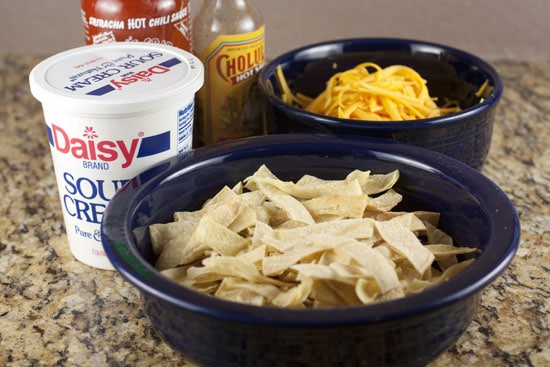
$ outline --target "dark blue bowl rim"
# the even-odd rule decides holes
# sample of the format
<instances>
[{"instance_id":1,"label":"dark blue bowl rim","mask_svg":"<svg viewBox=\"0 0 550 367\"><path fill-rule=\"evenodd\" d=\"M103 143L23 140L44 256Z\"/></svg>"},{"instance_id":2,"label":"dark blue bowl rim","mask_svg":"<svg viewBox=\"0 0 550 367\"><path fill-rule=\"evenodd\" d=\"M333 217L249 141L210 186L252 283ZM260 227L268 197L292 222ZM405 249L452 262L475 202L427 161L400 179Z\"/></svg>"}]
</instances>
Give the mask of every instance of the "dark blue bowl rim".
<instances>
[{"instance_id":1,"label":"dark blue bowl rim","mask_svg":"<svg viewBox=\"0 0 550 367\"><path fill-rule=\"evenodd\" d=\"M183 157L164 162L136 177L144 177L164 166L162 173L141 182L138 190L131 195L125 195L124 187L112 198L105 211L101 228L102 242L109 259L117 271L147 297L154 297L180 308L219 319L256 324L298 327L325 327L380 322L418 315L466 299L481 291L505 270L517 251L520 235L520 224L515 208L504 192L488 178L476 170L448 156L422 148L380 139L359 139L353 136L334 135L326 136L310 134L287 134L281 135L261 136L230 141L192 150ZM401 162L405 161L421 170L428 170L474 193L491 217L491 224L497 226L506 224L507 231L494 233L487 244L487 248L472 265L444 284L401 299L364 306L325 309L301 310L254 306L221 300L184 287L162 275L139 254L135 247L127 244L134 240L130 227L131 217L136 207L136 202L144 198L157 186L177 175L180 171L205 165L205 161L213 159L217 161L250 154L260 149L283 149L305 144L344 144L371 151L384 159ZM132 185L132 179L126 186Z\"/></svg>"},{"instance_id":2,"label":"dark blue bowl rim","mask_svg":"<svg viewBox=\"0 0 550 367\"><path fill-rule=\"evenodd\" d=\"M430 127L435 124L440 125L452 124L459 120L468 119L475 115L485 112L494 108L499 101L503 92L503 83L500 75L494 67L482 59L468 52L446 45L426 41L397 38L351 38L349 39L339 39L321 42L296 48L276 57L265 66L260 73L258 83L261 93L268 99L269 103L283 110L297 118L308 116L312 118L317 122L330 126L336 126L340 128L362 128L369 130L422 129ZM467 61L486 73L490 76L490 81L494 88L490 96L480 103L458 112L439 117L406 121L393 121L383 122L334 118L310 112L287 104L274 94L268 85L268 81L279 64L284 64L303 54L308 54L316 49L322 49L328 46L334 47L339 46L343 49L351 45L360 45L367 50L375 50L380 47L400 49L404 46L422 48L436 52L445 52L457 56L461 59Z\"/></svg>"}]
</instances>

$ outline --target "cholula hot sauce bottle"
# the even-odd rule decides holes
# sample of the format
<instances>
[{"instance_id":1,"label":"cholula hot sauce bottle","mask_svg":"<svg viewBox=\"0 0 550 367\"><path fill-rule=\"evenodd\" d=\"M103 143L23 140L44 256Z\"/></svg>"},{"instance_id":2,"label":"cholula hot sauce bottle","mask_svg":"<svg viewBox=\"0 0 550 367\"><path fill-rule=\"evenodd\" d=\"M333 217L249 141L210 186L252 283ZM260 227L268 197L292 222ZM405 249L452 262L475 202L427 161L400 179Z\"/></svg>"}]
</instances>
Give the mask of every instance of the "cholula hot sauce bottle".
<instances>
[{"instance_id":1,"label":"cholula hot sauce bottle","mask_svg":"<svg viewBox=\"0 0 550 367\"><path fill-rule=\"evenodd\" d=\"M263 130L261 115L261 105L258 94L257 79L259 73L264 65L265 57L265 47L264 24L261 14L251 1L243 0L204 0L201 7L192 22L192 50L205 66L205 83L197 96L197 109L195 115L195 137L194 141L196 145L206 145L226 140L262 134Z\"/></svg>"}]
</instances>

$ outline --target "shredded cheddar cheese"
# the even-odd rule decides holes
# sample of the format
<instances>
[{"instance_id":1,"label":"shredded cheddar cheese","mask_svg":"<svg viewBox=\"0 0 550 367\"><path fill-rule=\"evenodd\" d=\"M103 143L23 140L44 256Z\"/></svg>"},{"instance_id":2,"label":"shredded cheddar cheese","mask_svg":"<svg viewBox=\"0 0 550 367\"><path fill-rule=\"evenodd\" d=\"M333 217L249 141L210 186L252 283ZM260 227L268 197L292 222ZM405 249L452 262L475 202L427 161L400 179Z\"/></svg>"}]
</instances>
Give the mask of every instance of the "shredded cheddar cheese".
<instances>
[{"instance_id":1,"label":"shredded cheddar cheese","mask_svg":"<svg viewBox=\"0 0 550 367\"><path fill-rule=\"evenodd\" d=\"M282 98L284 102L298 106L312 112L340 118L349 119L379 121L397 121L429 118L460 111L459 103L449 102L441 107L436 104L437 99L430 96L424 79L412 68L401 65L394 65L384 68L372 62L365 62L351 69L334 74L327 82L325 90L315 98L292 93L286 81L281 66L277 67L277 75L282 91Z\"/></svg>"}]
</instances>

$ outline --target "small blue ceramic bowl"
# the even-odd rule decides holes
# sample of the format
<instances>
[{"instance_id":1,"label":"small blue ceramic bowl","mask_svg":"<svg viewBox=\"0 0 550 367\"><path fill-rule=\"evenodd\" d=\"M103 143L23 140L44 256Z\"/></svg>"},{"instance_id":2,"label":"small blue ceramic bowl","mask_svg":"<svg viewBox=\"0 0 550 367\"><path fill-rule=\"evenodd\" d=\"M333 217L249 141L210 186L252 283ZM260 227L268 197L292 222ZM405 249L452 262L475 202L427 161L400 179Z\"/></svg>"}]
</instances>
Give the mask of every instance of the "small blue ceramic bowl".
<instances>
[{"instance_id":1,"label":"small blue ceramic bowl","mask_svg":"<svg viewBox=\"0 0 550 367\"><path fill-rule=\"evenodd\" d=\"M269 62L260 74L258 84L264 107L264 118L268 133L336 133L390 139L428 148L452 156L478 169L482 166L490 149L495 109L501 97L503 86L500 76L492 66L472 54L451 47L426 42L401 39L365 38L330 41L306 46L286 53ZM366 61L374 62L383 67L399 64L412 67L426 80L430 95L443 101L447 98L459 101L463 111L441 117L411 121L383 122L340 119L308 112L300 108L291 106L280 99L281 91L276 76L276 68L280 64L290 87L294 93L300 92L314 98L324 89L329 78L337 72L346 70ZM475 94L486 79L493 90L480 104Z\"/></svg>"},{"instance_id":2,"label":"small blue ceramic bowl","mask_svg":"<svg viewBox=\"0 0 550 367\"><path fill-rule=\"evenodd\" d=\"M106 209L102 226L103 245L114 267L141 292L144 311L163 340L189 360L203 366L423 366L452 345L468 326L474 316L482 290L502 272L513 258L519 242L519 224L515 209L505 194L490 180L474 169L447 156L417 147L385 140L369 141L364 139L320 136L309 134L289 134L257 137L227 142L194 150L179 160L168 161L135 177L117 193ZM365 306L325 309L288 309L247 305L218 299L179 285L155 271L147 225L171 221L175 210L196 210L226 184L231 186L254 172L261 164L265 164L283 180L294 180L307 173L326 179L340 179L354 169L368 169L375 173L385 173L398 168L401 174L395 189L404 195L402 210L434 210L441 213L440 227L453 236L457 244L477 247L481 251L473 264L446 283L401 299Z\"/></svg>"}]
</instances>

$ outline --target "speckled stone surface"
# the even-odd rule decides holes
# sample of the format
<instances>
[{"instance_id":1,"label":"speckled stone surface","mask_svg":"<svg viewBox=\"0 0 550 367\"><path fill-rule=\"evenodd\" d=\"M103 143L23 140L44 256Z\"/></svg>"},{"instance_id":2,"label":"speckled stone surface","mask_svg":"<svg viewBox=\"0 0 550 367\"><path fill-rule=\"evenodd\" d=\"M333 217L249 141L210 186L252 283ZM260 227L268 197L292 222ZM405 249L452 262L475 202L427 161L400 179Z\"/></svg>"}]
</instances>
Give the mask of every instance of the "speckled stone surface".
<instances>
[{"instance_id":1,"label":"speckled stone surface","mask_svg":"<svg viewBox=\"0 0 550 367\"><path fill-rule=\"evenodd\" d=\"M28 72L42 58L19 55L0 55L0 366L66 366L184 366L189 365L157 337L143 313L138 293L115 272L94 269L80 263L71 256L66 239L40 104L31 96L28 86ZM455 345L429 366L550 366L549 300L550 290L550 61L543 61L530 63L493 61L505 81L505 92L497 114L491 150L483 172L503 188L515 204L521 220L522 236L520 248L510 267L483 293L480 307L472 324Z\"/></svg>"}]
</instances>

